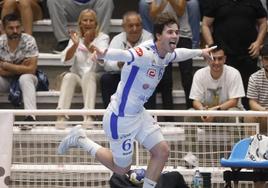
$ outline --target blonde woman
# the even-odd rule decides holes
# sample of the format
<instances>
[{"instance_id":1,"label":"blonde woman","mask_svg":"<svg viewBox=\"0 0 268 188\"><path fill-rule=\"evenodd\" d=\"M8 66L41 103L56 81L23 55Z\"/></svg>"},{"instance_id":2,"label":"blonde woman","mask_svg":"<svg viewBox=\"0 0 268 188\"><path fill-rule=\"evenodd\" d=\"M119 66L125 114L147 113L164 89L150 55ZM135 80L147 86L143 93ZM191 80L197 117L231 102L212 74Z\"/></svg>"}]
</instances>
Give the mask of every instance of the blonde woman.
<instances>
[{"instance_id":1,"label":"blonde woman","mask_svg":"<svg viewBox=\"0 0 268 188\"><path fill-rule=\"evenodd\" d=\"M62 57L61 59L64 64L72 64L70 71L64 75L61 86L60 91L60 95L57 109L69 109L71 105L71 101L77 85L81 87L84 101L84 109L94 109L96 96L97 84L102 73L102 67L97 63L92 62L91 58L92 54L92 49L89 48L93 44L97 46L102 49L108 48L109 36L99 31L97 19L96 14L92 9L86 9L81 12L78 21L78 32L70 31L70 38L69 43L65 50L62 53ZM92 120L90 116L85 116L83 121L89 122ZM67 120L65 116L58 117L58 121L62 121ZM64 128L64 124L58 122L57 127L60 128Z\"/></svg>"},{"instance_id":2,"label":"blonde woman","mask_svg":"<svg viewBox=\"0 0 268 188\"><path fill-rule=\"evenodd\" d=\"M2 18L6 15L14 12L20 15L22 23L24 30L25 33L32 35L32 29L33 21L39 20L43 18L42 9L40 5L41 0L5 0L3 1L1 17Z\"/></svg>"}]
</instances>

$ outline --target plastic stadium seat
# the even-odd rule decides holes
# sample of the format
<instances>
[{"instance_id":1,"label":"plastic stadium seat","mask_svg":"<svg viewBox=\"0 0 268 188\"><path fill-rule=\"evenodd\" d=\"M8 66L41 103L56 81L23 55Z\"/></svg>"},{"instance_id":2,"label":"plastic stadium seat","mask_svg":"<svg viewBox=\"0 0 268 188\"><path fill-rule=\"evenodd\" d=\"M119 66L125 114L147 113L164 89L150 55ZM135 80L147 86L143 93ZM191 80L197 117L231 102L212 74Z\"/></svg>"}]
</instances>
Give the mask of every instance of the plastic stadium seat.
<instances>
[{"instance_id":1,"label":"plastic stadium seat","mask_svg":"<svg viewBox=\"0 0 268 188\"><path fill-rule=\"evenodd\" d=\"M224 171L223 177L226 183L225 188L230 187L231 187L231 181L234 181L235 184L238 184L239 181L268 181L268 161L253 161L249 159L246 159L246 155L251 141L251 138L245 138L236 143L233 148L230 157L227 159L221 158L220 162L223 167L229 167L233 170L232 171L228 170ZM240 171L243 168L247 169L251 169L252 170Z\"/></svg>"},{"instance_id":2,"label":"plastic stadium seat","mask_svg":"<svg viewBox=\"0 0 268 188\"><path fill-rule=\"evenodd\" d=\"M229 158L227 159L222 158L221 160L221 164L223 167L240 168L268 168L268 161L254 161L247 159L245 159L247 152L251 139L252 138L246 138L242 140L241 140L237 143L235 145Z\"/></svg>"}]
</instances>

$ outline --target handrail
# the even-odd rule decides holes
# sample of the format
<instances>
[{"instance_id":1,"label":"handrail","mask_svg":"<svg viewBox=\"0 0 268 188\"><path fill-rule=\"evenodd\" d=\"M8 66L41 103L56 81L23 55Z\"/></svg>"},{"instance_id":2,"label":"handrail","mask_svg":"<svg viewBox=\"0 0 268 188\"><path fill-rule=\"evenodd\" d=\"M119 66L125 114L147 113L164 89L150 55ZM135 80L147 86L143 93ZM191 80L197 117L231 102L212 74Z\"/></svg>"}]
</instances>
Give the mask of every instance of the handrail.
<instances>
[{"instance_id":1,"label":"handrail","mask_svg":"<svg viewBox=\"0 0 268 188\"><path fill-rule=\"evenodd\" d=\"M221 117L225 116L234 117L241 116L246 117L244 116L251 117L268 117L268 112L266 111L223 111L225 110L220 111L216 111L196 110L149 110L147 111L153 115L160 116L221 116ZM33 115L44 116L65 115L72 115L76 116L87 115L103 115L105 111L104 109L94 109L90 110L74 109L63 110L49 109L27 110L20 109L16 110L10 109L2 109L4 110L0 110L0 113L6 112L7 113L12 113L16 116Z\"/></svg>"}]
</instances>

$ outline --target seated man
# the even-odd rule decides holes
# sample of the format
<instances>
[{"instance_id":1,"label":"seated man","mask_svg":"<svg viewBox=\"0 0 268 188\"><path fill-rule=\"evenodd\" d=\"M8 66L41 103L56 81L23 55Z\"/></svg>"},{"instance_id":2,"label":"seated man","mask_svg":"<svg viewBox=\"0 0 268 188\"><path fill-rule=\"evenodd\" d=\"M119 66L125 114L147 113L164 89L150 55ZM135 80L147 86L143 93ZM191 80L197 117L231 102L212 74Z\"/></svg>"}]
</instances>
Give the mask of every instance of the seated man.
<instances>
[{"instance_id":1,"label":"seated man","mask_svg":"<svg viewBox=\"0 0 268 188\"><path fill-rule=\"evenodd\" d=\"M268 53L268 47L266 44L262 49L260 53L261 57L262 69L256 72L250 76L247 91L247 98L249 98L249 105L251 110L258 111L267 111L268 105ZM268 135L267 134L267 117L246 117L245 120L247 122L256 122L260 123L260 134Z\"/></svg>"},{"instance_id":2,"label":"seated man","mask_svg":"<svg viewBox=\"0 0 268 188\"><path fill-rule=\"evenodd\" d=\"M28 110L36 109L36 88L38 80L35 74L37 68L38 48L35 40L31 35L21 32L21 22L18 16L14 14L7 14L2 21L4 32L5 34L1 35L0 38L0 92L8 92L9 90L11 81L18 78L24 104L24 108ZM35 120L34 116L29 116L24 120L31 121ZM23 129L28 129L31 127L24 126Z\"/></svg>"},{"instance_id":3,"label":"seated man","mask_svg":"<svg viewBox=\"0 0 268 188\"><path fill-rule=\"evenodd\" d=\"M197 71L194 76L191 90L190 97L193 101L193 108L196 110L241 110L243 109L240 98L245 96L243 85L240 73L236 69L225 64L226 58L224 51L219 47L218 47L212 51L211 55L213 58L213 60L208 61L208 66L205 67ZM204 117L190 118L185 118L189 121L217 122L227 122L234 121L233 118L222 118L218 117L202 116Z\"/></svg>"},{"instance_id":4,"label":"seated man","mask_svg":"<svg viewBox=\"0 0 268 188\"><path fill-rule=\"evenodd\" d=\"M125 13L123 17L123 22L122 26L124 31L115 36L112 40L110 44L109 48L120 49L128 49L134 47L147 40L152 39L152 35L148 32L142 28L142 22L141 18L139 14L133 11L128 11L130 12ZM107 72L102 76L100 81L101 83L101 89L104 108L106 108L110 102L110 98L115 92L118 84L120 80L121 69L125 62L107 61L104 67Z\"/></svg>"}]
</instances>

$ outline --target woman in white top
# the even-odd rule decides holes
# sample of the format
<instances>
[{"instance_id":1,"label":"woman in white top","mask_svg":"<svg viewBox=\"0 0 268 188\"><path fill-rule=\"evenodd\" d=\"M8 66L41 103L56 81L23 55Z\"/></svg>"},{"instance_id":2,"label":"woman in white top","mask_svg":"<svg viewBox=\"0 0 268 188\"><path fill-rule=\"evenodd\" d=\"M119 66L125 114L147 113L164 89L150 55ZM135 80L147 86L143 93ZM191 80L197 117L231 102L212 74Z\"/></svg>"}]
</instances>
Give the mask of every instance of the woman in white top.
<instances>
[{"instance_id":1,"label":"woman in white top","mask_svg":"<svg viewBox=\"0 0 268 188\"><path fill-rule=\"evenodd\" d=\"M71 101L77 85L81 87L84 101L84 109L94 109L95 107L96 92L97 88L97 83L102 73L102 67L98 64L92 62L91 58L93 50L89 47L93 44L97 46L102 49L108 48L109 36L99 31L98 26L96 14L92 9L84 9L80 14L78 21L78 32L70 31L70 38L69 43L65 50L62 52L62 56L61 61L65 64L72 64L70 71L64 75L62 82L60 91L60 95L57 109L69 109L71 105ZM84 116L84 121L91 121L91 117ZM67 118L60 116L57 121L62 121ZM57 128L64 128L61 123L57 123Z\"/></svg>"}]
</instances>

